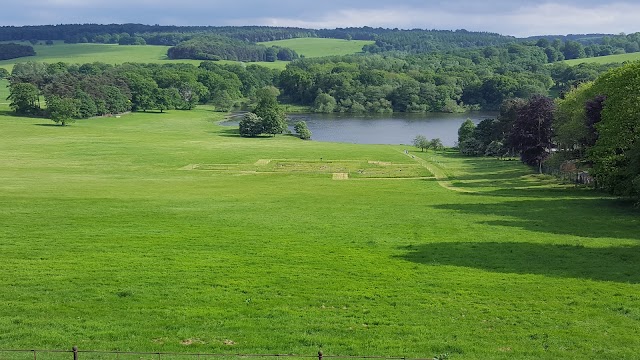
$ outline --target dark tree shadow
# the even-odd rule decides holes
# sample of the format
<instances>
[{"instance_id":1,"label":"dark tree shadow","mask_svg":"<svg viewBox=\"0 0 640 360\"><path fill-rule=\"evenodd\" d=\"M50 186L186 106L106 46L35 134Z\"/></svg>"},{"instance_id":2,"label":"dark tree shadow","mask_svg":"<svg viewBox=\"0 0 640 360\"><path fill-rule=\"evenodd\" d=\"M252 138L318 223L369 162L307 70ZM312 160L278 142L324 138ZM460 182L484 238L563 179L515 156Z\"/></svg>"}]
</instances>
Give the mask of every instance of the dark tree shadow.
<instances>
[{"instance_id":1,"label":"dark tree shadow","mask_svg":"<svg viewBox=\"0 0 640 360\"><path fill-rule=\"evenodd\" d=\"M640 283L640 246L611 247L603 248L589 248L580 246L522 243L473 242L475 243L462 242L464 243L436 243L404 247L407 253L400 258L416 263L428 265L448 265L480 269L488 271L504 273L531 274L565 278L577 278L625 283Z\"/></svg>"},{"instance_id":2,"label":"dark tree shadow","mask_svg":"<svg viewBox=\"0 0 640 360\"><path fill-rule=\"evenodd\" d=\"M640 239L640 211L633 208L626 202L609 199L591 198L565 198L551 199L546 191L547 198L525 197L521 200L507 201L492 203L451 204L435 205L433 208L476 215L494 215L500 218L495 220L480 221L480 223L493 226L513 227L537 232L595 238Z\"/></svg>"},{"instance_id":3,"label":"dark tree shadow","mask_svg":"<svg viewBox=\"0 0 640 360\"><path fill-rule=\"evenodd\" d=\"M62 125L54 123L39 123L37 124L33 124L34 126L47 127L55 127L64 128L70 126L68 125L62 126Z\"/></svg>"}]
</instances>

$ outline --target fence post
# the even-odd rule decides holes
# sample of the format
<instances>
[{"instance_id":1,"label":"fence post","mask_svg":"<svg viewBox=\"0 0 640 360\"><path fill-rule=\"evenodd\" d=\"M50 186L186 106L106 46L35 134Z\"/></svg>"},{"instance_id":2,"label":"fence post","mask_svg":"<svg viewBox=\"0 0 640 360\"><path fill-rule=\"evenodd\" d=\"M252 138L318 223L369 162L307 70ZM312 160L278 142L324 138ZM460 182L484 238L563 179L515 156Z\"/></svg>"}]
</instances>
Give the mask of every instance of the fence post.
<instances>
[{"instance_id":1,"label":"fence post","mask_svg":"<svg viewBox=\"0 0 640 360\"><path fill-rule=\"evenodd\" d=\"M318 360L323 360L323 353L322 351L318 351Z\"/></svg>"},{"instance_id":2,"label":"fence post","mask_svg":"<svg viewBox=\"0 0 640 360\"><path fill-rule=\"evenodd\" d=\"M37 360L37 357L36 350L32 350L33 352L34 360Z\"/></svg>"},{"instance_id":3,"label":"fence post","mask_svg":"<svg viewBox=\"0 0 640 360\"><path fill-rule=\"evenodd\" d=\"M78 360L78 348L77 346L73 346L72 350L73 352L73 360Z\"/></svg>"}]
</instances>

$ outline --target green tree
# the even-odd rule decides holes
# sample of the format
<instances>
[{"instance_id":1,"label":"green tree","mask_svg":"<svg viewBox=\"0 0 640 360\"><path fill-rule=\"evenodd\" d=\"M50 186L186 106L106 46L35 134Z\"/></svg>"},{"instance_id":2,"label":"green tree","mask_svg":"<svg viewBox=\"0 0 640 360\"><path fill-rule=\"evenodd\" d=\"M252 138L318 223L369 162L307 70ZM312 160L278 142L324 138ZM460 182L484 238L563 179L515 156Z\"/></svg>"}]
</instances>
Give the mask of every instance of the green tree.
<instances>
[{"instance_id":1,"label":"green tree","mask_svg":"<svg viewBox=\"0 0 640 360\"><path fill-rule=\"evenodd\" d=\"M246 137L255 137L259 135L263 132L263 122L261 118L254 113L249 112L244 115L239 124L239 132L241 136Z\"/></svg>"},{"instance_id":2,"label":"green tree","mask_svg":"<svg viewBox=\"0 0 640 360\"><path fill-rule=\"evenodd\" d=\"M413 144L416 148L420 148L423 152L429 148L430 147L430 143L428 139L423 135L416 135L416 136L413 140Z\"/></svg>"},{"instance_id":3,"label":"green tree","mask_svg":"<svg viewBox=\"0 0 640 360\"><path fill-rule=\"evenodd\" d=\"M312 107L312 111L320 113L331 113L335 110L337 103L334 97L328 94L324 93L320 93L315 99Z\"/></svg>"},{"instance_id":4,"label":"green tree","mask_svg":"<svg viewBox=\"0 0 640 360\"><path fill-rule=\"evenodd\" d=\"M473 137L476 126L471 120L472 119L466 119L461 125L458 130L458 144L461 144L467 140Z\"/></svg>"},{"instance_id":5,"label":"green tree","mask_svg":"<svg viewBox=\"0 0 640 360\"><path fill-rule=\"evenodd\" d=\"M640 63L636 62L610 71L597 79L593 86L595 93L605 96L601 113L601 120L595 126L598 135L594 145L588 152L588 158L593 164L593 174L602 188L616 195L640 197L640 131L640 103L637 98L640 93Z\"/></svg>"},{"instance_id":6,"label":"green tree","mask_svg":"<svg viewBox=\"0 0 640 360\"><path fill-rule=\"evenodd\" d=\"M34 85L30 83L14 83L10 85L10 93L7 99L11 101L10 106L17 114L31 115L36 114L40 109L38 103L40 94L38 88Z\"/></svg>"},{"instance_id":7,"label":"green tree","mask_svg":"<svg viewBox=\"0 0 640 360\"><path fill-rule=\"evenodd\" d=\"M311 131L309 130L305 121L299 121L294 124L294 129L295 131L301 139L305 140L309 140L311 137Z\"/></svg>"},{"instance_id":8,"label":"green tree","mask_svg":"<svg viewBox=\"0 0 640 360\"><path fill-rule=\"evenodd\" d=\"M4 68L0 68L0 79L4 79L8 78L10 74L7 69Z\"/></svg>"},{"instance_id":9,"label":"green tree","mask_svg":"<svg viewBox=\"0 0 640 360\"><path fill-rule=\"evenodd\" d=\"M62 98L56 95L52 95L46 98L47 108L47 112L52 121L61 125L62 126L74 121L79 115L79 101L73 98Z\"/></svg>"},{"instance_id":10,"label":"green tree","mask_svg":"<svg viewBox=\"0 0 640 360\"><path fill-rule=\"evenodd\" d=\"M436 151L439 151L444 149L444 147L443 143L440 138L435 138L431 140L428 146Z\"/></svg>"},{"instance_id":11,"label":"green tree","mask_svg":"<svg viewBox=\"0 0 640 360\"><path fill-rule=\"evenodd\" d=\"M253 112L262 119L263 127L263 133L270 134L274 136L283 132L286 128L285 114L278 102L276 97L273 92L269 91L266 89L262 89L263 91L257 91L258 103Z\"/></svg>"}]
</instances>

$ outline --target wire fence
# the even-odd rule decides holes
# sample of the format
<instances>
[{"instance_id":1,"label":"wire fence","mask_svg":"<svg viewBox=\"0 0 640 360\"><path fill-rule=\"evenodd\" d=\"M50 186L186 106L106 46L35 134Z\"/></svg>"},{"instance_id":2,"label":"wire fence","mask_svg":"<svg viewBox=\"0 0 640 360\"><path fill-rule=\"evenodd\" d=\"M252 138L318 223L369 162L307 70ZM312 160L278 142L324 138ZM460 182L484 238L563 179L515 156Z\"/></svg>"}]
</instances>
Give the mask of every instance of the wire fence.
<instances>
[{"instance_id":1,"label":"wire fence","mask_svg":"<svg viewBox=\"0 0 640 360\"><path fill-rule=\"evenodd\" d=\"M383 356L350 356L324 355L321 351L316 355L276 354L226 354L204 353L182 353L160 352L144 352L110 351L80 350L76 347L70 350L0 350L0 360L135 360L230 360L276 360L281 358L287 360L309 360L313 359L322 360L360 360L374 359L381 360L434 360L432 359Z\"/></svg>"}]
</instances>

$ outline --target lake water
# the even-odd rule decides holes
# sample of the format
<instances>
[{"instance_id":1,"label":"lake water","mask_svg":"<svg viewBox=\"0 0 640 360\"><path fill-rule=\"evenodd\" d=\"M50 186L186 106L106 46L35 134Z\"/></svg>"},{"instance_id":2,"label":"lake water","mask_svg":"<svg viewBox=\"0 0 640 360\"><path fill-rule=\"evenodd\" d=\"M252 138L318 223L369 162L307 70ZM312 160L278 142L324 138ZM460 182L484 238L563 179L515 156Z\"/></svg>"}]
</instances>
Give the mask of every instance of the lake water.
<instances>
[{"instance_id":1,"label":"lake water","mask_svg":"<svg viewBox=\"0 0 640 360\"><path fill-rule=\"evenodd\" d=\"M312 133L312 140L317 141L340 142L366 144L411 144L416 135L424 135L427 139L440 138L445 146L453 146L457 139L457 131L461 124L468 118L477 124L484 119L495 118L498 114L491 112L472 112L460 114L438 113L416 114L399 113L380 115L326 114L297 114L289 115L289 125L293 132L292 124L303 119ZM238 121L224 121L221 125L238 126Z\"/></svg>"}]
</instances>

